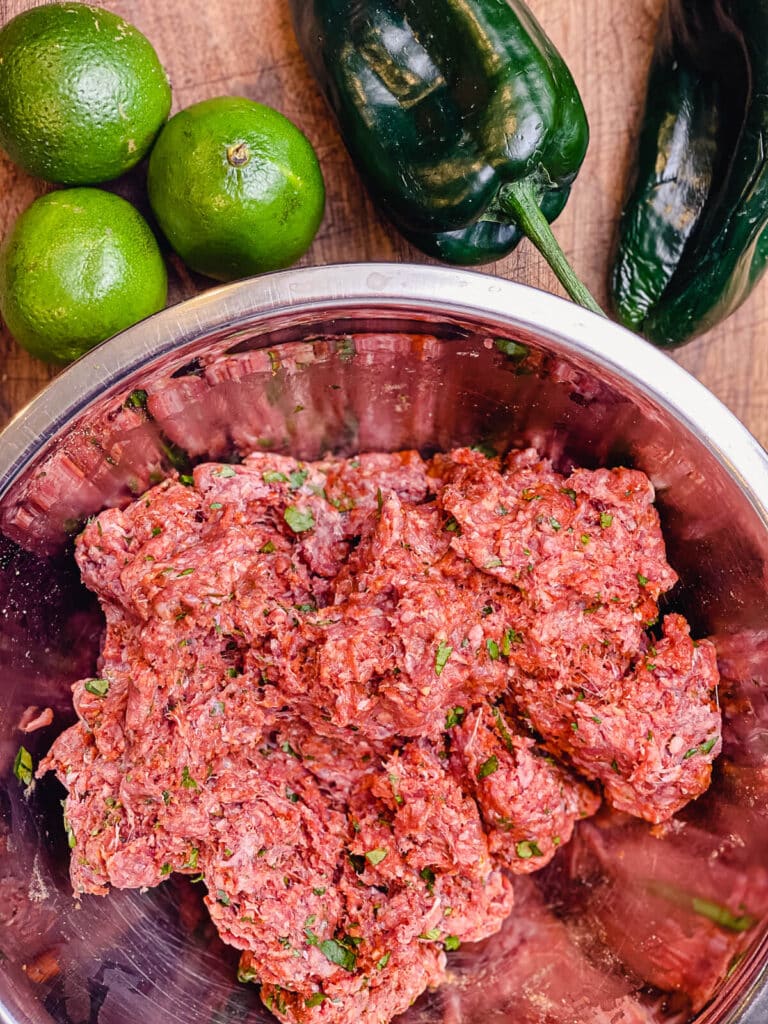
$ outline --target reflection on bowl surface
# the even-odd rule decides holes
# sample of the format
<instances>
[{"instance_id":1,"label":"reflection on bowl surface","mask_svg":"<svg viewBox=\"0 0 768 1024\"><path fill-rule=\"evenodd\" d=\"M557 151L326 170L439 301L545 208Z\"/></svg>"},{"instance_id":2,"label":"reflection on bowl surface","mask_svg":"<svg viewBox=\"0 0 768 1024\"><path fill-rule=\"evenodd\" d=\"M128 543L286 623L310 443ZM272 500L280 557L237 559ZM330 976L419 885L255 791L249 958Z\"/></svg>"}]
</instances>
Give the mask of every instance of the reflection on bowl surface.
<instances>
[{"instance_id":1,"label":"reflection on bowl surface","mask_svg":"<svg viewBox=\"0 0 768 1024\"><path fill-rule=\"evenodd\" d=\"M145 893L124 891L73 901L67 871L69 852L61 820L61 788L48 776L27 792L12 772L21 741L37 761L72 718L70 683L95 671L103 620L74 568L70 539L90 515L138 495L164 476L210 458L232 460L254 451L285 452L307 460L326 454L416 448L426 454L476 442L500 449L533 445L560 465L630 465L646 471L655 485L670 562L682 578L666 605L689 616L695 633L715 638L723 678L724 746L711 790L662 831L628 819L581 826L573 843L541 874L515 882L516 908L500 934L453 956L451 983L423 998L402 1018L410 1024L506 1021L527 1024L632 1024L694 1020L705 1024L757 1024L768 1018L768 1001L757 984L766 958L768 805L767 666L768 463L763 452L717 401L666 357L614 326L549 296L487 277L448 270L380 265L293 271L218 290L159 315L101 347L64 373L4 434L0 448L0 605L3 609L0 720L0 1021L199 1021L270 1020L253 987L234 982L237 953L220 944L201 905L199 889L179 877ZM16 727L27 707L53 708L54 724L25 736Z\"/></svg>"}]
</instances>

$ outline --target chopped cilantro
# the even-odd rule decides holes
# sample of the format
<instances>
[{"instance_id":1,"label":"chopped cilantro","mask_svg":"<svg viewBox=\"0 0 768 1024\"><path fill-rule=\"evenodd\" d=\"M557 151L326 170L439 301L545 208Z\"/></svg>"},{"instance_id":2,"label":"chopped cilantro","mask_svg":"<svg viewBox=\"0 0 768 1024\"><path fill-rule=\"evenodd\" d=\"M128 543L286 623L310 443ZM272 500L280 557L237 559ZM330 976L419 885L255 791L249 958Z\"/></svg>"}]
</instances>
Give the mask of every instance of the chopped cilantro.
<instances>
[{"instance_id":1,"label":"chopped cilantro","mask_svg":"<svg viewBox=\"0 0 768 1024\"><path fill-rule=\"evenodd\" d=\"M185 765L182 772L181 784L183 788L190 789L199 789L198 783L196 781L191 775L188 766Z\"/></svg>"},{"instance_id":2,"label":"chopped cilantro","mask_svg":"<svg viewBox=\"0 0 768 1024\"><path fill-rule=\"evenodd\" d=\"M319 896L323 896L326 892L326 887L317 887L312 890L314 895Z\"/></svg>"},{"instance_id":3,"label":"chopped cilantro","mask_svg":"<svg viewBox=\"0 0 768 1024\"><path fill-rule=\"evenodd\" d=\"M285 474L273 470L262 472L263 481L267 483L287 483L288 479Z\"/></svg>"},{"instance_id":4,"label":"chopped cilantro","mask_svg":"<svg viewBox=\"0 0 768 1024\"><path fill-rule=\"evenodd\" d=\"M141 409L146 409L148 395L145 389L136 389L129 394L125 404L134 408Z\"/></svg>"},{"instance_id":5,"label":"chopped cilantro","mask_svg":"<svg viewBox=\"0 0 768 1024\"><path fill-rule=\"evenodd\" d=\"M301 533L313 529L315 525L314 517L311 510L301 510L293 505L289 505L284 512L284 520L294 533Z\"/></svg>"},{"instance_id":6,"label":"chopped cilantro","mask_svg":"<svg viewBox=\"0 0 768 1024\"><path fill-rule=\"evenodd\" d=\"M637 579L640 586L642 588L646 587L648 583L648 578L639 572L637 574Z\"/></svg>"},{"instance_id":7,"label":"chopped cilantro","mask_svg":"<svg viewBox=\"0 0 768 1024\"><path fill-rule=\"evenodd\" d=\"M439 941L441 934L440 929L434 928L426 932L419 935L419 938L424 940L431 941Z\"/></svg>"},{"instance_id":8,"label":"chopped cilantro","mask_svg":"<svg viewBox=\"0 0 768 1024\"><path fill-rule=\"evenodd\" d=\"M704 743L699 747L700 752L705 755L711 752L717 741L717 737L713 736Z\"/></svg>"},{"instance_id":9,"label":"chopped cilantro","mask_svg":"<svg viewBox=\"0 0 768 1024\"><path fill-rule=\"evenodd\" d=\"M459 949L461 943L459 938L455 935L448 935L444 941L444 947L446 951L454 951Z\"/></svg>"},{"instance_id":10,"label":"chopped cilantro","mask_svg":"<svg viewBox=\"0 0 768 1024\"><path fill-rule=\"evenodd\" d=\"M188 474L179 474L179 483L185 486L193 486L194 481L192 475Z\"/></svg>"},{"instance_id":11,"label":"chopped cilantro","mask_svg":"<svg viewBox=\"0 0 768 1024\"><path fill-rule=\"evenodd\" d=\"M366 852L365 857L368 862L373 866L375 866L382 862L387 857L387 850L382 848L377 848Z\"/></svg>"},{"instance_id":12,"label":"chopped cilantro","mask_svg":"<svg viewBox=\"0 0 768 1024\"><path fill-rule=\"evenodd\" d=\"M275 552L275 546L273 542L269 541L263 545L260 549L260 553L268 554Z\"/></svg>"},{"instance_id":13,"label":"chopped cilantro","mask_svg":"<svg viewBox=\"0 0 768 1024\"><path fill-rule=\"evenodd\" d=\"M188 576L195 572L195 567L189 567L177 573L177 578Z\"/></svg>"},{"instance_id":14,"label":"chopped cilantro","mask_svg":"<svg viewBox=\"0 0 768 1024\"><path fill-rule=\"evenodd\" d=\"M163 804L168 805L171 800L171 795L168 790L164 790L162 793Z\"/></svg>"},{"instance_id":15,"label":"chopped cilantro","mask_svg":"<svg viewBox=\"0 0 768 1024\"><path fill-rule=\"evenodd\" d=\"M163 527L157 526L152 529L151 534L152 537L157 537L163 533Z\"/></svg>"},{"instance_id":16,"label":"chopped cilantro","mask_svg":"<svg viewBox=\"0 0 768 1024\"><path fill-rule=\"evenodd\" d=\"M209 505L211 510L216 511L220 510L223 508L223 504L220 502L214 502Z\"/></svg>"},{"instance_id":17,"label":"chopped cilantro","mask_svg":"<svg viewBox=\"0 0 768 1024\"><path fill-rule=\"evenodd\" d=\"M613 759L610 766L615 773L620 774L620 770L616 759Z\"/></svg>"},{"instance_id":18,"label":"chopped cilantro","mask_svg":"<svg viewBox=\"0 0 768 1024\"><path fill-rule=\"evenodd\" d=\"M503 563L500 558L493 558L484 564L483 568L488 569L494 568L501 567Z\"/></svg>"},{"instance_id":19,"label":"chopped cilantro","mask_svg":"<svg viewBox=\"0 0 768 1024\"><path fill-rule=\"evenodd\" d=\"M589 534L585 533L581 535L581 542L583 545L587 545L590 541L591 539Z\"/></svg>"},{"instance_id":20,"label":"chopped cilantro","mask_svg":"<svg viewBox=\"0 0 768 1024\"><path fill-rule=\"evenodd\" d=\"M217 892L217 902L224 906L230 906L231 902L230 898L224 890L220 889Z\"/></svg>"},{"instance_id":21,"label":"chopped cilantro","mask_svg":"<svg viewBox=\"0 0 768 1024\"><path fill-rule=\"evenodd\" d=\"M541 857L543 855L539 847L535 841L522 841L517 843L515 848L518 856L522 859L529 859L533 857Z\"/></svg>"},{"instance_id":22,"label":"chopped cilantro","mask_svg":"<svg viewBox=\"0 0 768 1024\"><path fill-rule=\"evenodd\" d=\"M215 470L213 475L223 479L234 477L236 474L235 470L231 466L225 465L216 470Z\"/></svg>"},{"instance_id":23,"label":"chopped cilantro","mask_svg":"<svg viewBox=\"0 0 768 1024\"><path fill-rule=\"evenodd\" d=\"M376 965L378 970L383 970L387 965L391 957L391 952L387 951L379 960Z\"/></svg>"},{"instance_id":24,"label":"chopped cilantro","mask_svg":"<svg viewBox=\"0 0 768 1024\"><path fill-rule=\"evenodd\" d=\"M570 488L561 488L560 492L570 497L573 501L577 501L577 493L574 489Z\"/></svg>"},{"instance_id":25,"label":"chopped cilantro","mask_svg":"<svg viewBox=\"0 0 768 1024\"><path fill-rule=\"evenodd\" d=\"M294 470L289 475L290 486L292 490L297 490L301 488L305 482L308 476L308 470Z\"/></svg>"},{"instance_id":26,"label":"chopped cilantro","mask_svg":"<svg viewBox=\"0 0 768 1024\"><path fill-rule=\"evenodd\" d=\"M478 770L477 776L479 780L484 779L493 774L498 768L498 761L497 756L493 755L483 763Z\"/></svg>"},{"instance_id":27,"label":"chopped cilantro","mask_svg":"<svg viewBox=\"0 0 768 1024\"><path fill-rule=\"evenodd\" d=\"M257 973L253 967L239 967L237 974L237 981L244 984L259 980Z\"/></svg>"},{"instance_id":28,"label":"chopped cilantro","mask_svg":"<svg viewBox=\"0 0 768 1024\"><path fill-rule=\"evenodd\" d=\"M501 647L502 656L509 657L512 645L517 644L522 642L522 634L510 627L505 630L502 640Z\"/></svg>"},{"instance_id":29,"label":"chopped cilantro","mask_svg":"<svg viewBox=\"0 0 768 1024\"><path fill-rule=\"evenodd\" d=\"M486 642L486 647L489 655L491 659L495 661L499 659L499 647L495 640L489 638Z\"/></svg>"},{"instance_id":30,"label":"chopped cilantro","mask_svg":"<svg viewBox=\"0 0 768 1024\"><path fill-rule=\"evenodd\" d=\"M13 765L13 771L15 776L19 782L26 786L30 785L33 779L33 761L30 753L24 746L20 746L15 757Z\"/></svg>"},{"instance_id":31,"label":"chopped cilantro","mask_svg":"<svg viewBox=\"0 0 768 1024\"><path fill-rule=\"evenodd\" d=\"M520 361L526 358L529 354L529 350L527 346L509 339L497 338L493 340L495 347L502 353L510 359L514 361Z\"/></svg>"},{"instance_id":32,"label":"chopped cilantro","mask_svg":"<svg viewBox=\"0 0 768 1024\"><path fill-rule=\"evenodd\" d=\"M453 651L453 647L441 640L436 650L434 671L436 676L440 676L448 661Z\"/></svg>"},{"instance_id":33,"label":"chopped cilantro","mask_svg":"<svg viewBox=\"0 0 768 1024\"><path fill-rule=\"evenodd\" d=\"M160 872L162 878L170 874L172 870L172 865L166 861L161 867Z\"/></svg>"},{"instance_id":34,"label":"chopped cilantro","mask_svg":"<svg viewBox=\"0 0 768 1024\"><path fill-rule=\"evenodd\" d=\"M109 690L110 685L108 680L101 678L87 680L84 686L85 690L90 693L97 696L102 697L106 696Z\"/></svg>"},{"instance_id":35,"label":"chopped cilantro","mask_svg":"<svg viewBox=\"0 0 768 1024\"><path fill-rule=\"evenodd\" d=\"M320 951L330 962L349 972L354 972L356 968L356 954L351 950L347 948L335 939L326 939L316 944Z\"/></svg>"},{"instance_id":36,"label":"chopped cilantro","mask_svg":"<svg viewBox=\"0 0 768 1024\"><path fill-rule=\"evenodd\" d=\"M460 534L460 529L459 524L455 518L451 516L444 525L443 529L448 532L455 532Z\"/></svg>"},{"instance_id":37,"label":"chopped cilantro","mask_svg":"<svg viewBox=\"0 0 768 1024\"><path fill-rule=\"evenodd\" d=\"M427 889L431 895L433 893L436 877L434 871L430 866L425 866L419 873L421 878L425 881Z\"/></svg>"},{"instance_id":38,"label":"chopped cilantro","mask_svg":"<svg viewBox=\"0 0 768 1024\"><path fill-rule=\"evenodd\" d=\"M491 711L493 715L505 746L511 754L513 750L513 745L512 738L507 728L501 712L497 707L492 706Z\"/></svg>"},{"instance_id":39,"label":"chopped cilantro","mask_svg":"<svg viewBox=\"0 0 768 1024\"><path fill-rule=\"evenodd\" d=\"M735 915L726 907L711 901L697 897L692 897L691 904L694 912L707 918L725 929L740 933L748 930L756 923L755 918L748 914Z\"/></svg>"},{"instance_id":40,"label":"chopped cilantro","mask_svg":"<svg viewBox=\"0 0 768 1024\"><path fill-rule=\"evenodd\" d=\"M561 523L554 517L551 517L549 521L550 525L555 532L558 532L562 527Z\"/></svg>"},{"instance_id":41,"label":"chopped cilantro","mask_svg":"<svg viewBox=\"0 0 768 1024\"><path fill-rule=\"evenodd\" d=\"M286 741L281 744L281 750L288 755L300 761L302 760L301 755L292 747L290 743Z\"/></svg>"},{"instance_id":42,"label":"chopped cilantro","mask_svg":"<svg viewBox=\"0 0 768 1024\"><path fill-rule=\"evenodd\" d=\"M287 786L285 788L285 794L288 800L293 803L297 803L299 800L299 795Z\"/></svg>"},{"instance_id":43,"label":"chopped cilantro","mask_svg":"<svg viewBox=\"0 0 768 1024\"><path fill-rule=\"evenodd\" d=\"M448 711L446 715L445 727L447 730L453 728L461 723L465 715L465 710L463 706L456 706Z\"/></svg>"},{"instance_id":44,"label":"chopped cilantro","mask_svg":"<svg viewBox=\"0 0 768 1024\"><path fill-rule=\"evenodd\" d=\"M311 996L305 999L305 1007L312 1008L319 1006L328 998L324 993L318 991Z\"/></svg>"},{"instance_id":45,"label":"chopped cilantro","mask_svg":"<svg viewBox=\"0 0 768 1024\"><path fill-rule=\"evenodd\" d=\"M603 530L609 528L612 524L614 518L612 514L606 513L604 512L600 514L600 526Z\"/></svg>"}]
</instances>

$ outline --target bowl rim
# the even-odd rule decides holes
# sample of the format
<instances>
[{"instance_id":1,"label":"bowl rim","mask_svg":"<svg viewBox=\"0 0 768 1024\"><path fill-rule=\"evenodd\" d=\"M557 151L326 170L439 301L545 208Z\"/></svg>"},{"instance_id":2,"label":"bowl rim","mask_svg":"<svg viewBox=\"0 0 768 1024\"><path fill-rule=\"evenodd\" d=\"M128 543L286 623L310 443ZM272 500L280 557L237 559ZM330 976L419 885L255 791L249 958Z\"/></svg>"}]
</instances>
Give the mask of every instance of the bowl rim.
<instances>
[{"instance_id":1,"label":"bowl rim","mask_svg":"<svg viewBox=\"0 0 768 1024\"><path fill-rule=\"evenodd\" d=\"M384 263L349 263L291 269L211 289L156 314L103 342L68 367L17 413L0 435L0 500L29 462L102 394L149 363L194 339L221 330L287 315L293 317L363 306L370 311L435 309L439 314L490 321L543 335L566 355L579 354L600 368L624 378L652 402L674 416L714 456L745 495L768 530L768 454L731 411L702 384L666 354L619 325L555 295L485 273L429 265Z\"/></svg>"},{"instance_id":2,"label":"bowl rim","mask_svg":"<svg viewBox=\"0 0 768 1024\"><path fill-rule=\"evenodd\" d=\"M652 404L670 414L716 460L751 505L763 528L768 532L768 453L730 410L700 382L665 353L618 324L545 291L480 272L425 264L381 263L341 263L292 269L213 288L145 319L94 348L65 369L16 414L0 434L0 502L33 459L106 393L151 363L190 342L227 329L243 329L282 318L311 324L311 315L362 308L371 312L423 313L426 307L443 316L482 321L491 327L527 331L546 339L560 354L584 357L591 365L623 379ZM752 1024L763 1019L768 1006L768 962L763 962L768 945L767 933L752 952L751 963L744 965L745 990L728 1017L729 1024ZM0 1022L15 1019L6 1015L7 1006L0 1003Z\"/></svg>"}]
</instances>

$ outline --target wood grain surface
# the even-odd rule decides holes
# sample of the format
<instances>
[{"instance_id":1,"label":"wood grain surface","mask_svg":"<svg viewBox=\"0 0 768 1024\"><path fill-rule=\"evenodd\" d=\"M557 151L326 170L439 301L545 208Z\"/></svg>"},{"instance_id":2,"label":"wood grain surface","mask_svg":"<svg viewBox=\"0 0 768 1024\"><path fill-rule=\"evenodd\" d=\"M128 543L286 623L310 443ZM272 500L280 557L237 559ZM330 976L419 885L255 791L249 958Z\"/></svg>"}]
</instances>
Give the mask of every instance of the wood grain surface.
<instances>
[{"instance_id":1,"label":"wood grain surface","mask_svg":"<svg viewBox=\"0 0 768 1024\"><path fill-rule=\"evenodd\" d=\"M101 5L131 20L151 39L171 77L175 111L203 98L229 94L246 96L277 107L305 131L318 150L329 191L326 220L304 263L363 260L425 261L381 221L364 193L298 51L290 27L285 0L102 0ZM658 16L665 0L529 0L532 8L562 52L580 88L593 133L590 150L568 206L556 226L557 236L573 264L600 301L605 301L610 252L639 122L646 74ZM768 278L740 311L705 337L682 349L675 357L709 387L735 412L765 446L768 442ZM19 349L4 328L0 328L0 426L47 382L54 372ZM23 174L0 155L0 236L6 232L22 209L47 187ZM526 241L512 256L486 271L551 290L560 290L545 262ZM184 300L212 283L188 273L175 257L170 257L170 303ZM144 167L109 187L132 199L146 212L143 193ZM36 0L0 0L0 24L34 4Z\"/></svg>"}]
</instances>

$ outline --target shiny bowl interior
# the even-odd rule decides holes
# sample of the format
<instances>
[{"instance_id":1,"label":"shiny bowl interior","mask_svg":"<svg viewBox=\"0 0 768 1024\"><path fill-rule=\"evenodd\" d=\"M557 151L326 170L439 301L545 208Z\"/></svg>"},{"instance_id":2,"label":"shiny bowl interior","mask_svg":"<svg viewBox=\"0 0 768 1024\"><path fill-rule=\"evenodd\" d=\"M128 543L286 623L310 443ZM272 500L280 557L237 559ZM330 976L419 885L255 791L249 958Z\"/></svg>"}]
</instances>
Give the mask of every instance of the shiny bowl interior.
<instances>
[{"instance_id":1,"label":"shiny bowl interior","mask_svg":"<svg viewBox=\"0 0 768 1024\"><path fill-rule=\"evenodd\" d=\"M154 317L99 347L56 379L0 437L0 1020L6 1023L180 1021L189 1024L270 1019L252 988L235 982L236 953L219 943L205 919L196 887L176 878L152 891L73 899L67 880L68 853L57 783L48 777L27 790L13 777L13 759L22 741L37 762L59 730L72 721L69 685L94 669L102 620L73 568L71 538L88 516L140 493L163 475L209 457L231 459L261 447L310 459L324 453L407 448L430 452L460 444L533 445L560 464L631 465L646 471L655 483L670 561L682 578L667 605L688 615L696 634L716 638L724 677L725 745L712 790L681 815L679 828L660 836L619 823L605 837L616 863L555 863L522 897L520 918L502 936L455 958L455 985L420 1000L403 1019L414 1023L625 1024L695 1020L700 1024L764 1024L768 1017L764 980L768 955L768 713L764 684L768 659L768 459L757 443L712 395L664 355L616 326L544 293L483 275L417 266L350 265L287 272L217 289ZM32 705L54 708L54 725L24 737L16 727L24 709Z\"/></svg>"}]
</instances>

